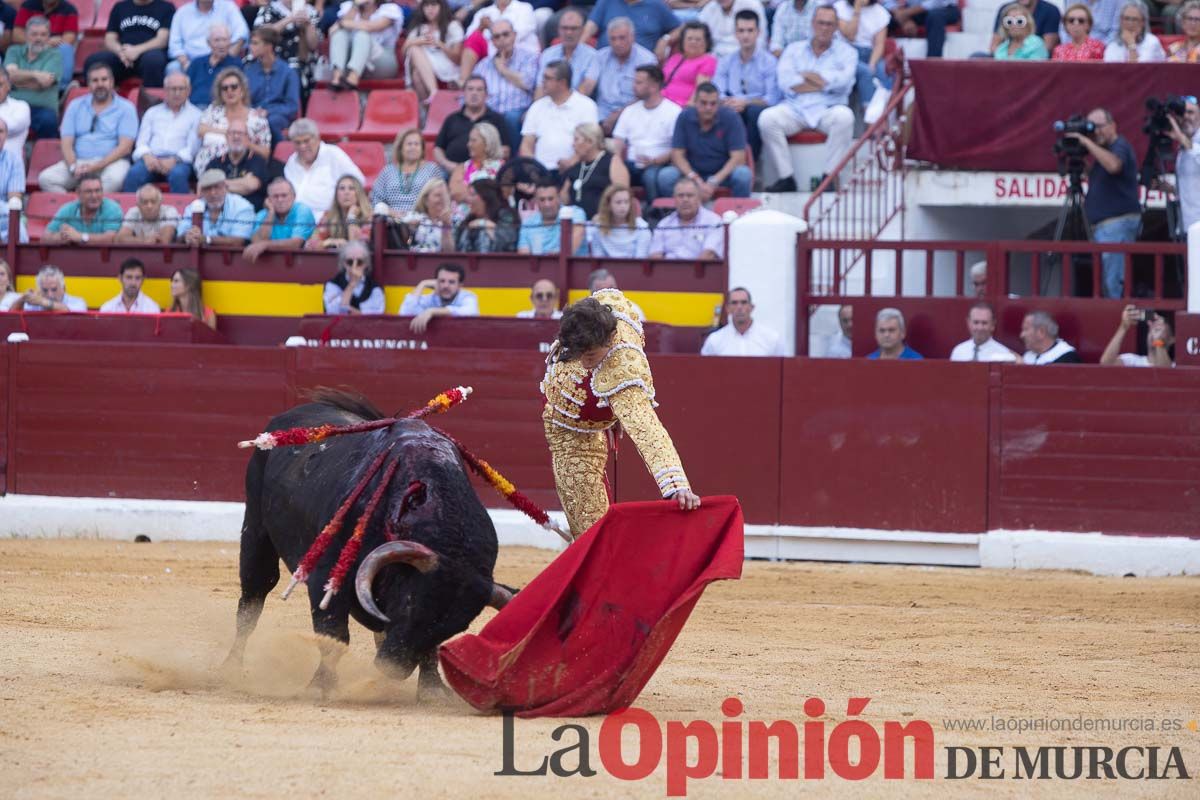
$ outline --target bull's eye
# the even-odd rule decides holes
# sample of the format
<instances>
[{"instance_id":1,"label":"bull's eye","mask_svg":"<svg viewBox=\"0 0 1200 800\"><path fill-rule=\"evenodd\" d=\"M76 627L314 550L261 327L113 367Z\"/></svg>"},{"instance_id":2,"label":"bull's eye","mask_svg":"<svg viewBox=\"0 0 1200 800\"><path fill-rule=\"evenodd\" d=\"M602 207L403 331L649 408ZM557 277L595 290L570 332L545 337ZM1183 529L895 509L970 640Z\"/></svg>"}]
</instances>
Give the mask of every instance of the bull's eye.
<instances>
[{"instance_id":1,"label":"bull's eye","mask_svg":"<svg viewBox=\"0 0 1200 800\"><path fill-rule=\"evenodd\" d=\"M422 483L414 483L409 491L407 499L407 508L412 509L418 508L426 502L427 494L425 485Z\"/></svg>"}]
</instances>

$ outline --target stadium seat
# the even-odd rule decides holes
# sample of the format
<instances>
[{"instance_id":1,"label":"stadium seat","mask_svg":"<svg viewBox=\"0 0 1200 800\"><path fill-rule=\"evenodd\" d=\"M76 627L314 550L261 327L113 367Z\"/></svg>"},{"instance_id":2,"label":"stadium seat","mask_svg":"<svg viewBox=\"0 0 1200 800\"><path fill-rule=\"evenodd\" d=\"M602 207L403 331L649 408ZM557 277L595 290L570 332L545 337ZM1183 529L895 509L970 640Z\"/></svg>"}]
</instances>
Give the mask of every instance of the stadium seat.
<instances>
[{"instance_id":1,"label":"stadium seat","mask_svg":"<svg viewBox=\"0 0 1200 800\"><path fill-rule=\"evenodd\" d=\"M438 90L431 96L423 133L423 137L428 141L435 141L446 118L461 108L463 95L461 91Z\"/></svg>"},{"instance_id":2,"label":"stadium seat","mask_svg":"<svg viewBox=\"0 0 1200 800\"><path fill-rule=\"evenodd\" d=\"M34 142L27 170L27 192L36 192L39 188L37 179L40 172L58 162L63 158L59 139L42 139Z\"/></svg>"},{"instance_id":3,"label":"stadium seat","mask_svg":"<svg viewBox=\"0 0 1200 800\"><path fill-rule=\"evenodd\" d=\"M651 204L653 208L657 208L674 210L677 206L673 197L658 197Z\"/></svg>"},{"instance_id":4,"label":"stadium seat","mask_svg":"<svg viewBox=\"0 0 1200 800\"><path fill-rule=\"evenodd\" d=\"M196 199L196 196L188 194L179 194L163 193L161 204L174 207L182 215L186 215L188 206Z\"/></svg>"},{"instance_id":5,"label":"stadium seat","mask_svg":"<svg viewBox=\"0 0 1200 800\"><path fill-rule=\"evenodd\" d=\"M358 95L353 92L336 92L326 89L316 89L311 93L305 116L317 124L323 141L336 142L355 132L359 125L359 104Z\"/></svg>"},{"instance_id":6,"label":"stadium seat","mask_svg":"<svg viewBox=\"0 0 1200 800\"><path fill-rule=\"evenodd\" d=\"M728 211L733 211L740 216L763 205L760 200L752 198L721 197L714 200L713 207L713 211L721 217Z\"/></svg>"},{"instance_id":7,"label":"stadium seat","mask_svg":"<svg viewBox=\"0 0 1200 800\"><path fill-rule=\"evenodd\" d=\"M74 193L58 193L36 192L28 196L25 211L29 236L31 241L39 241L44 234L50 221L58 210L63 206L77 199Z\"/></svg>"},{"instance_id":8,"label":"stadium seat","mask_svg":"<svg viewBox=\"0 0 1200 800\"><path fill-rule=\"evenodd\" d=\"M824 144L827 138L826 135L816 130L802 130L788 137L787 141L790 144L809 145Z\"/></svg>"},{"instance_id":9,"label":"stadium seat","mask_svg":"<svg viewBox=\"0 0 1200 800\"><path fill-rule=\"evenodd\" d=\"M355 132L350 134L350 139L384 142L391 142L402 130L419 126L418 101L416 93L410 90L398 90L396 91L374 91L369 94L360 128Z\"/></svg>"},{"instance_id":10,"label":"stadium seat","mask_svg":"<svg viewBox=\"0 0 1200 800\"><path fill-rule=\"evenodd\" d=\"M76 8L78 15L78 24L80 35L85 31L94 29L94 20L96 19L97 11L96 0L73 0L72 5ZM107 23L107 13L105 19L105 26ZM102 25L99 30L104 30ZM102 40L103 36L98 37Z\"/></svg>"},{"instance_id":11,"label":"stadium seat","mask_svg":"<svg viewBox=\"0 0 1200 800\"><path fill-rule=\"evenodd\" d=\"M123 213L134 207L137 202L136 193L126 193L122 192L118 193L106 194L106 197L119 204Z\"/></svg>"},{"instance_id":12,"label":"stadium seat","mask_svg":"<svg viewBox=\"0 0 1200 800\"><path fill-rule=\"evenodd\" d=\"M84 86L77 86L70 89L66 94L63 100L62 107L63 112L69 106L72 101L78 98L89 94L89 90ZM61 113L60 115L60 123L61 121Z\"/></svg>"},{"instance_id":13,"label":"stadium seat","mask_svg":"<svg viewBox=\"0 0 1200 800\"><path fill-rule=\"evenodd\" d=\"M281 163L285 163L295 150L294 144L290 140L285 140L277 143L274 148L272 154L273 159Z\"/></svg>"},{"instance_id":14,"label":"stadium seat","mask_svg":"<svg viewBox=\"0 0 1200 800\"><path fill-rule=\"evenodd\" d=\"M100 52L105 50L104 44L102 36L85 36L77 44L72 74L77 75L82 75L82 69L88 57L95 53Z\"/></svg>"},{"instance_id":15,"label":"stadium seat","mask_svg":"<svg viewBox=\"0 0 1200 800\"><path fill-rule=\"evenodd\" d=\"M339 145L359 168L363 171L365 179L365 187L369 191L377 178L387 164L387 158L383 143L371 141L348 141L339 143Z\"/></svg>"},{"instance_id":16,"label":"stadium seat","mask_svg":"<svg viewBox=\"0 0 1200 800\"><path fill-rule=\"evenodd\" d=\"M107 26L113 7L121 0L100 0L96 11L94 23L90 26L90 30L97 32L102 39ZM183 5L179 2L174 2L173 5ZM81 21L82 19L82 10L81 12Z\"/></svg>"}]
</instances>

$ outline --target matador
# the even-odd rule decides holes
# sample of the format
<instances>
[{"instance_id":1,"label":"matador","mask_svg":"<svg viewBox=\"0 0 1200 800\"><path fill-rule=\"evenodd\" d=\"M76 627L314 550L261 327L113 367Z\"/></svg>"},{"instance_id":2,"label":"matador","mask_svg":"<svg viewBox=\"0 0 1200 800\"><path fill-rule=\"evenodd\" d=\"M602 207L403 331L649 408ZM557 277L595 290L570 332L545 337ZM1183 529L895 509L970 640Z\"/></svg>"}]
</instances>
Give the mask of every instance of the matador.
<instances>
[{"instance_id":1,"label":"matador","mask_svg":"<svg viewBox=\"0 0 1200 800\"><path fill-rule=\"evenodd\" d=\"M545 400L543 418L559 498L574 537L586 532L609 508L609 496L605 478L610 433L617 423L630 436L664 498L676 498L683 509L695 509L701 504L691 487L674 444L657 416L654 384L644 346L644 332L630 301L617 289L603 289L565 309L559 335L551 349L541 387Z\"/></svg>"}]
</instances>

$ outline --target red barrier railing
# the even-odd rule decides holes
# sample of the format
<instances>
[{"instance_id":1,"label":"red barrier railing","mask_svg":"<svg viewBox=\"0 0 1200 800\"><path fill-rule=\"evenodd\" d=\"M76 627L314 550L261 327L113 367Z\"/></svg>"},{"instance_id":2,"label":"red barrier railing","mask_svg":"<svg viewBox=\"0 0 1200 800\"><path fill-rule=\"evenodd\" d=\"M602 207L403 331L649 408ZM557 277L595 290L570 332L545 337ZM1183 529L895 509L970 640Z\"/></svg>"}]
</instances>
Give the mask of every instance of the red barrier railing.
<instances>
[{"instance_id":1,"label":"red barrier railing","mask_svg":"<svg viewBox=\"0 0 1200 800\"><path fill-rule=\"evenodd\" d=\"M987 287L978 296L994 301L1001 299L1055 299L1064 303L1125 302L1136 300L1167 311L1186 308L1186 244L1171 242L1151 242L1119 244L1067 241L899 241L852 239L816 240L799 234L796 246L797 284L797 354L808 355L809 311L816 305L839 304L851 298L895 298L897 307L909 302L977 296L968 276L969 266L980 261L986 262ZM1121 253L1125 272L1123 298L1101 298L1102 254Z\"/></svg>"}]
</instances>

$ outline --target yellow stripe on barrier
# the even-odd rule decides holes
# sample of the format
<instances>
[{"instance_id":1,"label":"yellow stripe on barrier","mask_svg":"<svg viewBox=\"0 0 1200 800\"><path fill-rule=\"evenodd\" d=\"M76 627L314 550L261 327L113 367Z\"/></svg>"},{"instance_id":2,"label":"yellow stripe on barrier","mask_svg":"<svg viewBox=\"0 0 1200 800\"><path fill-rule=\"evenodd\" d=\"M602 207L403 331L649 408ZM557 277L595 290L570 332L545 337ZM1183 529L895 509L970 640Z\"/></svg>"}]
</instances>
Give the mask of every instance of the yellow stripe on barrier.
<instances>
[{"instance_id":1,"label":"yellow stripe on barrier","mask_svg":"<svg viewBox=\"0 0 1200 800\"><path fill-rule=\"evenodd\" d=\"M296 317L323 313L323 285L312 284L209 280L203 283L204 303L220 316ZM641 307L650 321L682 326L709 326L713 320L714 308L722 303L722 295L714 293L632 291L626 295ZM531 306L528 287L472 289L479 298L481 310L486 316L511 317ZM117 278L67 277L68 293L86 300L89 308L94 309L116 296L121 290ZM170 307L170 283L168 279L146 279L143 292L165 309ZM404 298L413 287L385 287L385 313L397 315ZM17 291L35 288L35 276L17 276ZM574 302L589 295L585 290L570 291L569 301Z\"/></svg>"}]
</instances>

